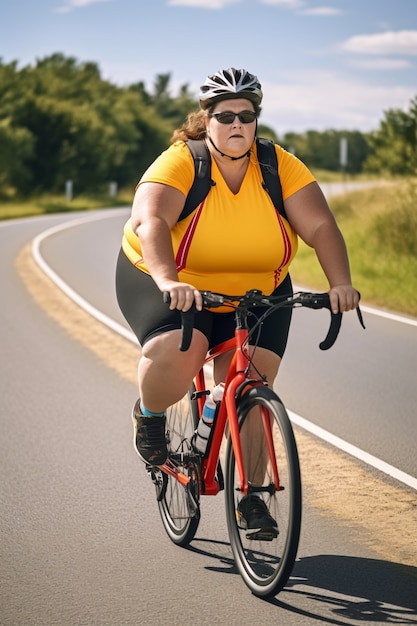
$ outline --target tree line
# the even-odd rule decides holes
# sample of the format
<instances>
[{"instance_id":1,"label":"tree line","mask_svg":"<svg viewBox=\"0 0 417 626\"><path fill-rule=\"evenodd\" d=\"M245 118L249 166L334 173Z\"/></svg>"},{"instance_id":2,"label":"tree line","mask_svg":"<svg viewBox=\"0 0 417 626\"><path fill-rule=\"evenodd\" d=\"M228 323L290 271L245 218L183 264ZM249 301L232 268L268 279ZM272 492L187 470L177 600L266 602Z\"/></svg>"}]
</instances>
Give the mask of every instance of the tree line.
<instances>
[{"instance_id":1,"label":"tree line","mask_svg":"<svg viewBox=\"0 0 417 626\"><path fill-rule=\"evenodd\" d=\"M189 112L198 108L198 103L187 84L180 87L177 94L171 95L169 73L157 75L151 92L142 81L122 88L103 79L97 65L57 53L39 60L32 66L19 68L17 60L7 64L0 61L0 196L4 197L13 192L21 195L52 191L62 191L67 180L72 180L77 191L97 191L110 181L116 181L119 187L133 186L151 161L168 145L173 130L181 124ZM378 130L368 134L357 131L330 130L322 132L311 130L301 134L289 133L279 138L272 128L259 124L259 134L273 139L299 156L309 167L336 171L340 169L339 151L341 137L348 141L348 161L344 171L351 173L366 171L396 175L415 175L417 171L417 97L410 104L409 111L387 110Z\"/></svg>"}]
</instances>

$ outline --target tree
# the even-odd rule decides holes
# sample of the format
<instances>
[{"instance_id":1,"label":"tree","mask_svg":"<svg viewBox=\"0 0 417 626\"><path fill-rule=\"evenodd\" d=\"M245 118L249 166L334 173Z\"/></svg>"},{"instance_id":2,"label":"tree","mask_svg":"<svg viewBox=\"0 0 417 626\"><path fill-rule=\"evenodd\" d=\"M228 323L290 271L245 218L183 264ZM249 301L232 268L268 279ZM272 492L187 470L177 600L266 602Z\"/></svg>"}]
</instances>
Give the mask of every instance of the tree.
<instances>
[{"instance_id":1,"label":"tree","mask_svg":"<svg viewBox=\"0 0 417 626\"><path fill-rule=\"evenodd\" d=\"M0 122L0 195L6 195L9 190L21 187L30 188L33 179L31 170L26 164L33 154L34 144L34 138L30 131L24 128L18 128L14 127L10 119L2 119Z\"/></svg>"},{"instance_id":2,"label":"tree","mask_svg":"<svg viewBox=\"0 0 417 626\"><path fill-rule=\"evenodd\" d=\"M410 103L409 110L393 109L387 111L378 131L370 134L369 141L371 152L365 164L366 171L377 172L383 172L393 175L417 175L417 96Z\"/></svg>"},{"instance_id":3,"label":"tree","mask_svg":"<svg viewBox=\"0 0 417 626\"><path fill-rule=\"evenodd\" d=\"M35 139L29 129L22 127L15 123L14 114L17 106L24 100L25 94L20 80L16 61L4 65L0 59L0 194L4 196L11 190L21 185L29 187L32 181L32 173L26 162L31 158L34 150Z\"/></svg>"},{"instance_id":4,"label":"tree","mask_svg":"<svg viewBox=\"0 0 417 626\"><path fill-rule=\"evenodd\" d=\"M0 129L1 147L0 162L3 166L0 182L5 189L6 185L16 186L20 193L62 190L67 179L73 180L76 192L97 189L109 180L117 180L119 185L134 184L151 159L166 146L172 129L156 112L154 104L141 88L119 88L102 79L98 67L93 63L79 63L73 58L55 54L37 61L34 67L26 67L19 71L15 62L7 66L0 66Z\"/></svg>"},{"instance_id":5,"label":"tree","mask_svg":"<svg viewBox=\"0 0 417 626\"><path fill-rule=\"evenodd\" d=\"M199 107L187 84L180 86L176 94L171 94L171 77L169 73L157 75L150 93L142 81L122 88L102 79L98 66L92 62L79 62L76 58L57 53L39 60L33 65L19 69L16 61L5 65L0 59L0 192L4 195L14 188L21 193L62 190L67 179L73 180L76 192L97 190L110 181L117 181L120 186L134 186L148 165L167 147L173 130L181 126L188 114ZM394 173L416 173L417 162L416 151L417 99L411 103L410 111L388 111L379 131L368 137L357 131L328 130L323 132L310 130L302 134L287 133L280 142L273 129L259 123L258 134L276 141L292 151L311 167L336 171L340 169L339 154L341 137L348 140L348 159L347 172L360 172L368 155L367 166L374 171L385 170Z\"/></svg>"},{"instance_id":6,"label":"tree","mask_svg":"<svg viewBox=\"0 0 417 626\"><path fill-rule=\"evenodd\" d=\"M342 138L346 139L348 143L348 161L345 171L352 174L362 171L363 164L367 157L369 150L366 136L358 131L349 131L329 129L323 132L309 130L302 134L290 133L284 134L283 143L284 147L294 153L306 163L309 167L314 168L332 171L339 171L341 167L340 160L340 143Z\"/></svg>"}]
</instances>

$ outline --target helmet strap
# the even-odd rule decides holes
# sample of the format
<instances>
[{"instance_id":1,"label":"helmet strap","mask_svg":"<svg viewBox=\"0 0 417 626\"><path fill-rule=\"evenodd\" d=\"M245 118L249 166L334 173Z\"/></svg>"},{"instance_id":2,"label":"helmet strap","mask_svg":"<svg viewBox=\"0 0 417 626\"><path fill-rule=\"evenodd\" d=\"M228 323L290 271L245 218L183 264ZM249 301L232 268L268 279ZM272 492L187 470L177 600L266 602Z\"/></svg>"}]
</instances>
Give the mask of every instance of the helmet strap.
<instances>
[{"instance_id":1,"label":"helmet strap","mask_svg":"<svg viewBox=\"0 0 417 626\"><path fill-rule=\"evenodd\" d=\"M213 141L208 133L207 132L207 137L212 145L215 149L222 157L226 157L231 159L233 161L239 160L245 157L250 157L251 149L250 149L246 152L240 156L236 157L231 156L224 153L220 150L217 147Z\"/></svg>"}]
</instances>

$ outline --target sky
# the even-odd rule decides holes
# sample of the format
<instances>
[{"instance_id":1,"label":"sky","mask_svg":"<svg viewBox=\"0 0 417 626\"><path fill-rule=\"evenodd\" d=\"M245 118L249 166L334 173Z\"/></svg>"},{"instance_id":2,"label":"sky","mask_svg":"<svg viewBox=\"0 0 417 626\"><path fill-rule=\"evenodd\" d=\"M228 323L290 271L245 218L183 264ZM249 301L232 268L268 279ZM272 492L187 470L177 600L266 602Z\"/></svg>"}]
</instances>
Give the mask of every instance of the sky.
<instances>
[{"instance_id":1,"label":"sky","mask_svg":"<svg viewBox=\"0 0 417 626\"><path fill-rule=\"evenodd\" d=\"M17 61L20 69L56 52L73 57L80 62L93 61L100 69L102 78L121 86L142 81L151 93L158 74L170 74L171 95L175 97L184 84L197 99L199 87L207 76L225 67L244 68L257 76L262 85L264 96L261 122L272 127L280 137L287 132L322 131L328 129L370 131L377 130L388 109L408 110L411 100L417 96L417 0L0 0L0 57L3 63Z\"/></svg>"}]
</instances>

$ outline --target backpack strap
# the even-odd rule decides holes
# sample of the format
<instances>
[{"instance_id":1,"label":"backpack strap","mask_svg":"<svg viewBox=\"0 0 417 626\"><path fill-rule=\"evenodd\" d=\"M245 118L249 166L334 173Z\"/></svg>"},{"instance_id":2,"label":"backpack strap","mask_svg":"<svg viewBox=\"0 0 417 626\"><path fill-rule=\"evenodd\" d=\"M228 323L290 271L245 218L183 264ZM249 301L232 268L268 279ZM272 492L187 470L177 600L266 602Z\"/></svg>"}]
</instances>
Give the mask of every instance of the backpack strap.
<instances>
[{"instance_id":1,"label":"backpack strap","mask_svg":"<svg viewBox=\"0 0 417 626\"><path fill-rule=\"evenodd\" d=\"M208 148L203 140L187 140L186 144L192 155L194 160L195 172L194 182L188 194L182 211L178 219L180 221L189 215L204 200L211 188L215 183L211 178L211 158Z\"/></svg>"},{"instance_id":2,"label":"backpack strap","mask_svg":"<svg viewBox=\"0 0 417 626\"><path fill-rule=\"evenodd\" d=\"M278 173L278 162L274 143L270 140L263 138L257 138L257 149L258 161L261 169L263 180L263 187L270 197L276 209L283 218L287 219L282 196L282 190L280 180Z\"/></svg>"}]
</instances>

